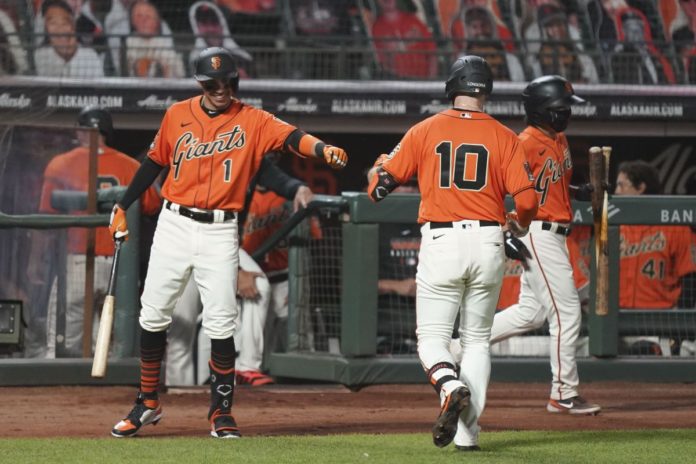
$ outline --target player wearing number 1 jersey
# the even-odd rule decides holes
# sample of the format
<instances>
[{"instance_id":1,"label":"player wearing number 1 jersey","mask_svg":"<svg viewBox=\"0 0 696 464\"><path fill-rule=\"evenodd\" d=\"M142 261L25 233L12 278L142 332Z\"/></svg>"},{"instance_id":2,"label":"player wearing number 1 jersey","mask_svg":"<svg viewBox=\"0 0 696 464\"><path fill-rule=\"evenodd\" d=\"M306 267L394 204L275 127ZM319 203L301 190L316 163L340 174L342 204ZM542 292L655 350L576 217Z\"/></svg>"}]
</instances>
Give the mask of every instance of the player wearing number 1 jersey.
<instances>
[{"instance_id":1,"label":"player wearing number 1 jersey","mask_svg":"<svg viewBox=\"0 0 696 464\"><path fill-rule=\"evenodd\" d=\"M419 214L422 236L416 279L416 305L418 352L422 364L441 401L441 412L432 430L435 446L442 447L454 441L458 450L478 450L479 418L484 408L490 369L489 335L502 278L504 259L502 224L505 220L504 197L509 193L514 197L520 229L526 229L538 208L530 174L525 168L524 152L514 133L483 112L483 105L492 88L492 72L485 60L476 56L464 56L454 63L445 89L453 107L418 123L409 130L391 154L380 157L370 172L369 196L378 202L416 173L421 194ZM459 332L463 350L460 374L455 371L455 361L448 350L457 314L461 314Z\"/></svg>"},{"instance_id":2,"label":"player wearing number 1 jersey","mask_svg":"<svg viewBox=\"0 0 696 464\"><path fill-rule=\"evenodd\" d=\"M132 411L111 430L114 437L134 436L144 424L156 424L163 415L157 393L162 359L166 345L166 332L171 322L173 309L189 277L196 281L203 305L203 330L211 339L210 384L211 402L208 415L211 436L218 438L235 438L241 436L231 411L234 388L236 350L233 337L238 308L235 297L239 265L237 215L243 207L248 184L259 168L263 155L271 151L290 151L300 156L321 158L334 168L343 168L348 160L344 150L330 146L261 110L244 104L236 98L239 76L231 53L223 48L213 47L202 51L196 61L194 77L202 87L203 95L176 103L168 109L147 156L122 200L113 210L110 229L114 239L128 237L124 211L167 165L171 168L162 190L165 205L159 218L154 238L145 286L141 299L141 374L140 389Z\"/></svg>"},{"instance_id":3,"label":"player wearing number 1 jersey","mask_svg":"<svg viewBox=\"0 0 696 464\"><path fill-rule=\"evenodd\" d=\"M598 405L589 403L579 396L578 387L579 381L575 355L581 320L580 300L575 285L565 237L570 233L572 214L570 199L572 164L568 143L564 133L570 118L572 105L584 101L575 95L571 84L560 76L543 76L532 81L522 93L528 126L519 136L526 154L526 158L534 173L535 188L539 201L539 209L528 234L521 239L531 254L521 278L521 289L518 304L496 314L491 333L491 344L542 326L545 319L549 322L552 386L547 411L575 414L596 414L601 409ZM574 189L576 199L587 199L590 190L587 184Z\"/></svg>"}]
</instances>

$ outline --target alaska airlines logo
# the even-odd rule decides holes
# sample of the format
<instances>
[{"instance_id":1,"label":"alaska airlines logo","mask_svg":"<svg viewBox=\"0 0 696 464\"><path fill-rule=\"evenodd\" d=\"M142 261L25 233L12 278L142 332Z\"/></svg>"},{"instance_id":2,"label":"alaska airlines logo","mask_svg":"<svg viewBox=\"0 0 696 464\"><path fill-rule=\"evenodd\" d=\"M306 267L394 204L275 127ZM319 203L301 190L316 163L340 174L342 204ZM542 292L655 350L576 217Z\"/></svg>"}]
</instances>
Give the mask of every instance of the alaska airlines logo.
<instances>
[{"instance_id":1,"label":"alaska airlines logo","mask_svg":"<svg viewBox=\"0 0 696 464\"><path fill-rule=\"evenodd\" d=\"M178 179L183 161L189 161L193 159L210 156L216 153L223 153L242 148L245 146L246 135L243 129L238 124L229 132L218 134L215 140L208 142L201 142L190 132L186 132L177 139L174 149L173 164L175 170L173 178Z\"/></svg>"},{"instance_id":2,"label":"alaska airlines logo","mask_svg":"<svg viewBox=\"0 0 696 464\"><path fill-rule=\"evenodd\" d=\"M539 201L539 205L544 205L548 194L550 184L554 184L563 178L566 171L572 168L572 162L568 152L566 152L562 163L559 163L548 157L538 174L535 185L535 189L537 193L541 193L541 197Z\"/></svg>"},{"instance_id":3,"label":"alaska airlines logo","mask_svg":"<svg viewBox=\"0 0 696 464\"><path fill-rule=\"evenodd\" d=\"M661 230L653 235L651 235L644 237L638 242L632 243L625 239L623 235L620 238L620 256L623 258L637 256L641 254L655 252L665 250L667 243L666 238Z\"/></svg>"}]
</instances>

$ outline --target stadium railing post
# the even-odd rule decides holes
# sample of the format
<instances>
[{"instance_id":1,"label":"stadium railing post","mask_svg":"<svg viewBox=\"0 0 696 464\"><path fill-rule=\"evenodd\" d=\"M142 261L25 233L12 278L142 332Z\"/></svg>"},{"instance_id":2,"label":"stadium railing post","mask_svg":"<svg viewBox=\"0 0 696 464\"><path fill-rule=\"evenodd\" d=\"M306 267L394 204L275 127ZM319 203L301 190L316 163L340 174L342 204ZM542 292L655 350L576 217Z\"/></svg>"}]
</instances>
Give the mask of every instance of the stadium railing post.
<instances>
[{"instance_id":1,"label":"stadium railing post","mask_svg":"<svg viewBox=\"0 0 696 464\"><path fill-rule=\"evenodd\" d=\"M340 344L342 356L348 357L371 356L376 355L377 318L377 301L378 257L378 234L379 228L377 224L366 224L344 223L342 227L343 236L341 282L341 337Z\"/></svg>"},{"instance_id":2,"label":"stadium railing post","mask_svg":"<svg viewBox=\"0 0 696 464\"><path fill-rule=\"evenodd\" d=\"M609 313L604 316L597 315L595 311L595 298L590 298L590 308L588 321L589 337L589 351L592 356L603 357L616 357L618 353L618 326L619 304L619 289L620 281L619 277L620 243L619 225L611 225L608 230L609 264L609 295L608 299ZM591 278L590 295L595 295L595 279ZM592 276L596 275L595 262L593 254L592 265ZM592 249L595 249L593 244Z\"/></svg>"},{"instance_id":3,"label":"stadium railing post","mask_svg":"<svg viewBox=\"0 0 696 464\"><path fill-rule=\"evenodd\" d=\"M138 315L140 310L139 289L139 273L140 265L139 261L140 211L140 202L136 201L127 211L127 217L129 233L129 240L123 245L117 277L116 296L116 305L114 317L113 356L119 358L135 356L138 346Z\"/></svg>"}]
</instances>

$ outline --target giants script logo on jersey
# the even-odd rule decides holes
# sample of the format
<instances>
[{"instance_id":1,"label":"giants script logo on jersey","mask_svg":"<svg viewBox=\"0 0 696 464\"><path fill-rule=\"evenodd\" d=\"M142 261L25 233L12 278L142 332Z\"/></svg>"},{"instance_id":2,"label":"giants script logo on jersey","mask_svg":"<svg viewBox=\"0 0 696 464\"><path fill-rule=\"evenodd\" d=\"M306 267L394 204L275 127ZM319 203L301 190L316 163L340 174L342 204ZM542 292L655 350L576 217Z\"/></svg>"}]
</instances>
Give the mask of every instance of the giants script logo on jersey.
<instances>
[{"instance_id":1,"label":"giants script logo on jersey","mask_svg":"<svg viewBox=\"0 0 696 464\"><path fill-rule=\"evenodd\" d=\"M566 151L563 162L559 164L550 158L547 158L538 175L536 180L535 189L537 193L541 193L541 197L539 201L539 206L544 205L548 194L549 183L555 184L561 179L562 179L566 171L572 168L572 162L568 152Z\"/></svg>"},{"instance_id":2,"label":"giants script logo on jersey","mask_svg":"<svg viewBox=\"0 0 696 464\"><path fill-rule=\"evenodd\" d=\"M216 153L222 153L229 152L235 149L242 149L245 145L246 135L244 130L238 124L229 132L218 134L214 141L199 143L199 140L190 132L186 132L178 138L175 144L172 164L175 170L174 175L174 179L178 179L182 165L182 161L188 161L197 158L211 156Z\"/></svg>"},{"instance_id":3,"label":"giants script logo on jersey","mask_svg":"<svg viewBox=\"0 0 696 464\"><path fill-rule=\"evenodd\" d=\"M667 243L665 236L661 230L653 235L643 237L640 242L634 243L628 242L623 235L620 238L620 255L622 258L636 256L644 253L648 253L665 250Z\"/></svg>"}]
</instances>

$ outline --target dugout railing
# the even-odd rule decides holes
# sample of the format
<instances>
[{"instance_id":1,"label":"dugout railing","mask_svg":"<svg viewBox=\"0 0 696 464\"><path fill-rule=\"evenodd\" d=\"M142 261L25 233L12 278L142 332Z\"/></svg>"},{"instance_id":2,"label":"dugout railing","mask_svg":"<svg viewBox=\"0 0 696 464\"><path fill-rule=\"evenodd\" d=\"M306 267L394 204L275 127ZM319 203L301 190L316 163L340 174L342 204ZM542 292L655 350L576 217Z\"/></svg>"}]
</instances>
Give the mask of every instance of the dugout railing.
<instances>
[{"instance_id":1,"label":"dugout railing","mask_svg":"<svg viewBox=\"0 0 696 464\"><path fill-rule=\"evenodd\" d=\"M341 383L354 388L379 383L419 383L425 380L412 343L403 344L385 353L378 337L378 318L379 228L391 224L414 224L417 216L419 196L395 193L377 206L363 193L345 193L340 197L319 196L306 210L300 211L254 255L257 259L280 240L286 240L289 246L289 311L287 327L287 352L267 354L266 365L272 375L282 378ZM582 381L603 380L688 381L696 380L696 366L693 357L626 356L619 351L620 338L627 336L662 336L667 338L696 339L696 311L683 310L634 311L618 309L619 267L619 224L696 225L696 204L692 197L643 197L614 197L610 202L609 258L611 281L609 298L610 310L608 316L597 316L591 304L583 322L583 331L588 335L589 353L577 360ZM91 358L38 359L34 358L0 358L0 385L93 384L136 384L138 377L137 339L138 285L138 248L132 245L138 241L138 209L129 209L130 240L124 248L120 268L114 336L106 378L98 381L90 377ZM549 374L548 358L544 356L494 356L492 379L507 381L546 381ZM33 215L15 216L0 214L0 231L40 228L94 227L108 224L108 216ZM589 203L577 202L574 206L574 225L590 225L592 220ZM115 192L100 192L99 203L105 208L115 199L103 197ZM311 218L318 218L320 234L312 234ZM402 307L400 317L413 317L413 308Z\"/></svg>"},{"instance_id":2,"label":"dugout railing","mask_svg":"<svg viewBox=\"0 0 696 464\"><path fill-rule=\"evenodd\" d=\"M113 187L97 191L97 214L92 215L58 214L33 214L11 215L0 212L0 235L5 243L13 247L26 246L26 241L21 240L18 235L31 232L54 234L57 243L63 245L47 251L52 256L44 258L53 268L45 274L51 277L47 282L48 288L55 279L56 309L53 319L54 329L46 332L39 325L47 322L35 314L46 312L46 308L31 307L41 300L43 306L48 305L47 298L33 298L33 295L22 301L23 319L26 324L20 352L5 351L0 358L0 385L29 385L101 383L108 384L131 383L137 368L138 331L140 238L140 202L136 201L128 211L129 239L123 244L117 276L116 301L107 375L102 381L90 377L92 357L75 357L77 353L65 353L66 310L65 305L66 280L70 278L66 265L67 244L69 236L77 228L91 228L107 226L109 222L109 211L125 191L125 187ZM87 202L86 192L54 191L52 197L52 205L56 210L75 211L84 210ZM27 338L30 332L34 338L31 343L53 345L52 354L48 357L21 357L27 354L28 342ZM97 318L100 311L99 300L94 299L93 316ZM83 287L85 281L79 281L77 287Z\"/></svg>"},{"instance_id":3,"label":"dugout railing","mask_svg":"<svg viewBox=\"0 0 696 464\"><path fill-rule=\"evenodd\" d=\"M419 199L418 195L392 195L378 205L372 204L364 193L343 193L344 211L337 226L340 236L340 251L333 249L335 276L322 276L329 281L329 289L314 285L308 291L322 294L325 299L332 293L341 296L332 307L318 304L315 298L299 292L297 282L307 278L306 260L290 259L290 320L311 320L313 334L288 333L290 338L314 340L310 345L290 345L287 353L271 353L267 363L271 374L280 377L298 378L341 383L353 387L381 383L424 382L424 374L413 349L410 353L379 353L377 321L378 303L379 227L386 224L415 223ZM613 197L609 204L609 263L610 271L609 314L605 316L595 314L593 297L583 321L589 344L587 356L577 358L582 380L693 381L696 377L696 367L691 356L676 357L630 356L619 351L620 340L626 336L645 336L687 339L696 339L696 311L687 309L653 310L619 309L619 264L620 254L619 225L696 225L696 203L691 196L642 196L638 197ZM548 358L544 356L494 356L492 378L505 381L546 380L549 374ZM589 203L574 202L574 226L593 224ZM295 249L295 253L333 254L325 250L303 244ZM594 294L592 268L590 295ZM329 343L321 343L322 336L329 338ZM317 262L317 257L310 257L308 262Z\"/></svg>"}]
</instances>

